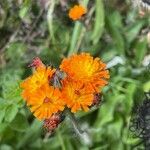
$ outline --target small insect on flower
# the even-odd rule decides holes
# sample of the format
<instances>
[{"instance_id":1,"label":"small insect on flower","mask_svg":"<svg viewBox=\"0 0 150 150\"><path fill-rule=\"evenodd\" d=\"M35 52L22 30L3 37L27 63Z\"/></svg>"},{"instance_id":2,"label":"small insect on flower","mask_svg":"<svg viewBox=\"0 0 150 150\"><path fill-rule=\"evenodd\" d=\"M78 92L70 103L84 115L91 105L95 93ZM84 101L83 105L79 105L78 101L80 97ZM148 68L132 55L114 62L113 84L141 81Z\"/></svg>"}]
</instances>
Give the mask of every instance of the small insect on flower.
<instances>
[{"instance_id":1,"label":"small insect on flower","mask_svg":"<svg viewBox=\"0 0 150 150\"><path fill-rule=\"evenodd\" d=\"M63 80L66 76L66 74L62 71L61 71L58 69L56 69L55 73L53 75L49 81L50 81L50 85L52 85L56 88L62 89L60 88L62 88L62 84L61 80Z\"/></svg>"},{"instance_id":2,"label":"small insect on flower","mask_svg":"<svg viewBox=\"0 0 150 150\"><path fill-rule=\"evenodd\" d=\"M86 14L87 11L86 8L80 5L75 5L74 7L69 10L69 16L73 21L74 19L74 21L79 19L85 14Z\"/></svg>"}]
</instances>

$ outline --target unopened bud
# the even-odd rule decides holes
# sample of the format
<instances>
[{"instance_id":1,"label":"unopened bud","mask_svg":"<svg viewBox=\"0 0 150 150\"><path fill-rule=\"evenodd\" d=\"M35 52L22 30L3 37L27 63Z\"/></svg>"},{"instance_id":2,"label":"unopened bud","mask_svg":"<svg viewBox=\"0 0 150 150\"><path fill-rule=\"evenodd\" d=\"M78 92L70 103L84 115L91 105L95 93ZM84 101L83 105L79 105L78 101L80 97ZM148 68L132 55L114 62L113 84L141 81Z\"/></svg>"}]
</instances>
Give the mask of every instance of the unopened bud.
<instances>
[{"instance_id":1,"label":"unopened bud","mask_svg":"<svg viewBox=\"0 0 150 150\"><path fill-rule=\"evenodd\" d=\"M63 117L62 114L56 113L57 114L53 114L49 119L45 119L44 122L43 126L47 131L48 132L52 133L64 119L64 115Z\"/></svg>"},{"instance_id":2,"label":"unopened bud","mask_svg":"<svg viewBox=\"0 0 150 150\"><path fill-rule=\"evenodd\" d=\"M96 93L95 92L93 101L92 106L96 106L94 105L98 106L100 104L102 95L100 93Z\"/></svg>"},{"instance_id":3,"label":"unopened bud","mask_svg":"<svg viewBox=\"0 0 150 150\"><path fill-rule=\"evenodd\" d=\"M33 67L38 68L36 67L44 66L44 65L41 60L41 59L37 57L33 59L32 63L29 64L28 67Z\"/></svg>"}]
</instances>

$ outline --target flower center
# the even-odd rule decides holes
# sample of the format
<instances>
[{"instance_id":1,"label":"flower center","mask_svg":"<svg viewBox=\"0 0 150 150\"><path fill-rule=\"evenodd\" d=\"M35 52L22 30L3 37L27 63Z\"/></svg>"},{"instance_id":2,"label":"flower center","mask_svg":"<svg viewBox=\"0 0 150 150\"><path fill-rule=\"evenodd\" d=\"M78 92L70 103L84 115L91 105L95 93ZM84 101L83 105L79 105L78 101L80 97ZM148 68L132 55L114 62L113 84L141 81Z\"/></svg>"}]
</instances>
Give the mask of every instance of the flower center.
<instances>
[{"instance_id":1,"label":"flower center","mask_svg":"<svg viewBox=\"0 0 150 150\"><path fill-rule=\"evenodd\" d=\"M38 81L34 82L38 85L41 83Z\"/></svg>"},{"instance_id":2,"label":"flower center","mask_svg":"<svg viewBox=\"0 0 150 150\"><path fill-rule=\"evenodd\" d=\"M80 91L78 90L73 91L75 92L75 94L79 96L80 95Z\"/></svg>"},{"instance_id":3,"label":"flower center","mask_svg":"<svg viewBox=\"0 0 150 150\"><path fill-rule=\"evenodd\" d=\"M45 98L43 102L44 103L48 103L52 101L50 98L46 97Z\"/></svg>"}]
</instances>

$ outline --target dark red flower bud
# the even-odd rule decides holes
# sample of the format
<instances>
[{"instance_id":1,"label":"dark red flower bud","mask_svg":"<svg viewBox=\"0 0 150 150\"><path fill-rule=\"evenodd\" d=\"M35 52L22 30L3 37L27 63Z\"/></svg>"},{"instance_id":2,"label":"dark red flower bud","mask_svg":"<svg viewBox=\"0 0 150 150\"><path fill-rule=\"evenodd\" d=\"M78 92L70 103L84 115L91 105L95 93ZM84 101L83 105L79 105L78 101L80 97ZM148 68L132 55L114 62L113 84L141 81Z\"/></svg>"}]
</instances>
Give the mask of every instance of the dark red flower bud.
<instances>
[{"instance_id":1,"label":"dark red flower bud","mask_svg":"<svg viewBox=\"0 0 150 150\"><path fill-rule=\"evenodd\" d=\"M44 66L44 65L41 60L41 59L37 57L33 59L32 63L29 64L28 67L33 67L38 68L36 67Z\"/></svg>"},{"instance_id":2,"label":"dark red flower bud","mask_svg":"<svg viewBox=\"0 0 150 150\"><path fill-rule=\"evenodd\" d=\"M94 105L98 106L100 104L102 95L100 93L96 93L95 92L93 101L92 106L96 106Z\"/></svg>"},{"instance_id":3,"label":"dark red flower bud","mask_svg":"<svg viewBox=\"0 0 150 150\"><path fill-rule=\"evenodd\" d=\"M64 119L64 116L63 118L62 114L57 113L53 115L48 119L45 119L44 122L43 126L47 131L48 132L52 133Z\"/></svg>"}]
</instances>

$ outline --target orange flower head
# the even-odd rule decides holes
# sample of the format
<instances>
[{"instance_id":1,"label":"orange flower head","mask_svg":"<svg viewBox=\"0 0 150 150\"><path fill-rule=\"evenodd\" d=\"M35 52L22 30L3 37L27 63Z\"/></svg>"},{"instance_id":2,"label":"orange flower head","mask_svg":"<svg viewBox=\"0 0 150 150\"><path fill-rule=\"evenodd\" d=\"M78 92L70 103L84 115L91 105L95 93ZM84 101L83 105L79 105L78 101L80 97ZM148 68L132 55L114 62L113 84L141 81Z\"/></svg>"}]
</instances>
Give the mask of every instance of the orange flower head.
<instances>
[{"instance_id":1,"label":"orange flower head","mask_svg":"<svg viewBox=\"0 0 150 150\"><path fill-rule=\"evenodd\" d=\"M107 84L106 78L107 80L109 77L109 73L107 69L106 71L106 64L103 63L99 58L95 58L95 59L87 53L82 53L78 55L76 54L74 55L69 58L64 59L61 64L60 67L65 73L66 71L67 76L74 81L77 81L83 83L89 89L90 86L90 90L93 89L93 92L99 92L100 88L101 88Z\"/></svg>"},{"instance_id":2,"label":"orange flower head","mask_svg":"<svg viewBox=\"0 0 150 150\"><path fill-rule=\"evenodd\" d=\"M77 20L81 18L85 13L86 15L86 8L82 7L84 6L79 5L75 5L74 7L69 10L69 17L73 20Z\"/></svg>"},{"instance_id":3,"label":"orange flower head","mask_svg":"<svg viewBox=\"0 0 150 150\"><path fill-rule=\"evenodd\" d=\"M28 99L32 96L32 92L33 93L43 85L49 82L49 77L50 79L55 71L55 69L51 69L50 67L45 68L47 67L43 66L41 67L37 67L37 68L33 74L33 75L24 80L21 84L21 87L24 89L22 94L23 98L27 100Z\"/></svg>"},{"instance_id":4,"label":"orange flower head","mask_svg":"<svg viewBox=\"0 0 150 150\"><path fill-rule=\"evenodd\" d=\"M91 106L93 101L94 97L93 93L87 92L86 89L82 83L76 82L70 82L69 80L65 80L63 84L62 94L62 98L66 104L67 106L67 107L71 108L72 113L73 112L77 112L79 110L83 109L84 111L88 111L89 108L87 107Z\"/></svg>"},{"instance_id":5,"label":"orange flower head","mask_svg":"<svg viewBox=\"0 0 150 150\"><path fill-rule=\"evenodd\" d=\"M61 98L61 91L60 93L59 89L53 87L48 84L44 84L41 88L37 90L38 91L34 93L30 99L28 99L27 104L31 108L31 112L33 112L34 116L40 120L45 119L46 119L50 118L53 114L59 112L57 111L62 111L64 108L64 103Z\"/></svg>"}]
</instances>

